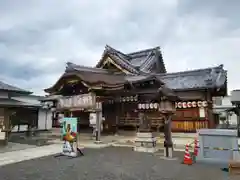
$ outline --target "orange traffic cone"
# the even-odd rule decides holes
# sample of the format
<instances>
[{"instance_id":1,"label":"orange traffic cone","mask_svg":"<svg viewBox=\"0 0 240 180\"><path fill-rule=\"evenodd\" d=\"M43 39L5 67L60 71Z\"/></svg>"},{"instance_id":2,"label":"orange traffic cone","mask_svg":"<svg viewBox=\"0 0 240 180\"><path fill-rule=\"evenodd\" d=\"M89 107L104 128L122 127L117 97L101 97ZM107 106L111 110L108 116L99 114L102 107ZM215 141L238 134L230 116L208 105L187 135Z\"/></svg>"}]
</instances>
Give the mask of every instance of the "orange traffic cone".
<instances>
[{"instance_id":1,"label":"orange traffic cone","mask_svg":"<svg viewBox=\"0 0 240 180\"><path fill-rule=\"evenodd\" d=\"M197 138L195 138L194 143L194 155L195 157L198 156L199 142Z\"/></svg>"},{"instance_id":2,"label":"orange traffic cone","mask_svg":"<svg viewBox=\"0 0 240 180\"><path fill-rule=\"evenodd\" d=\"M189 152L189 146L187 143L186 145L184 157L183 164L190 165L194 164L193 163Z\"/></svg>"}]
</instances>

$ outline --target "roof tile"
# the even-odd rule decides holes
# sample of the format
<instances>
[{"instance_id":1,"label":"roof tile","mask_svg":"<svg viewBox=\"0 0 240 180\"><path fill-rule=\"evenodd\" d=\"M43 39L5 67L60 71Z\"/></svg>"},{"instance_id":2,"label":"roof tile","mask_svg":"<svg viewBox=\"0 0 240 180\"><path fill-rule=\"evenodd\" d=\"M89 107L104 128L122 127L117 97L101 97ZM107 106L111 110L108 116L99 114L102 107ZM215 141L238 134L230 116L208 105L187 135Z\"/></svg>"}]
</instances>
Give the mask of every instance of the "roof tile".
<instances>
[{"instance_id":1,"label":"roof tile","mask_svg":"<svg viewBox=\"0 0 240 180\"><path fill-rule=\"evenodd\" d=\"M13 91L18 92L27 93L31 94L32 93L26 90L24 90L20 88L7 84L1 81L0 82L0 90L9 91Z\"/></svg>"},{"instance_id":2,"label":"roof tile","mask_svg":"<svg viewBox=\"0 0 240 180\"><path fill-rule=\"evenodd\" d=\"M174 73L160 74L156 75L159 79L163 81L167 86L168 87L175 90L179 90L201 88L206 88L219 87L223 86L226 81L227 77L226 70L224 70L222 66L218 66L216 67L187 71Z\"/></svg>"}]
</instances>

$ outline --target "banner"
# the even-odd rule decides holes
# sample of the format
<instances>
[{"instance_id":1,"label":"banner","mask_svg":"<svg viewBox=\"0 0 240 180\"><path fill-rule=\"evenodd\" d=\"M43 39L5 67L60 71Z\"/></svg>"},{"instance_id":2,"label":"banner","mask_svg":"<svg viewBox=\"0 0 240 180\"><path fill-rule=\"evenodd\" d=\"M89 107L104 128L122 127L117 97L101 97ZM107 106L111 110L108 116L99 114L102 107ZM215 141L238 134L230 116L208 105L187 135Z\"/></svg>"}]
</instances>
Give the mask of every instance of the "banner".
<instances>
[{"instance_id":1,"label":"banner","mask_svg":"<svg viewBox=\"0 0 240 180\"><path fill-rule=\"evenodd\" d=\"M62 136L62 140L64 141L63 147L62 154L67 156L76 157L78 153L77 152L77 118L72 118L73 117L69 118L64 118L61 120L62 126L61 132Z\"/></svg>"},{"instance_id":2,"label":"banner","mask_svg":"<svg viewBox=\"0 0 240 180\"><path fill-rule=\"evenodd\" d=\"M91 113L89 114L90 126L96 126L96 113Z\"/></svg>"}]
</instances>

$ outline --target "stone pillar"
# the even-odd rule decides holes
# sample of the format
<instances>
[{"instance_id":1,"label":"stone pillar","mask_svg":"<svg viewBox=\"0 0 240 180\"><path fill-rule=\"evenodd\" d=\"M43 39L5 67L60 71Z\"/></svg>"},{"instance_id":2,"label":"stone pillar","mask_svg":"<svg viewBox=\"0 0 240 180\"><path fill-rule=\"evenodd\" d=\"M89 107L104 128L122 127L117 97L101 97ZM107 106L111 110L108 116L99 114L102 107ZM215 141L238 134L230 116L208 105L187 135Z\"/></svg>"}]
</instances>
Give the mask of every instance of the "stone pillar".
<instances>
[{"instance_id":1,"label":"stone pillar","mask_svg":"<svg viewBox=\"0 0 240 180\"><path fill-rule=\"evenodd\" d=\"M171 131L171 115L166 115L165 119L164 130L164 138L165 136L164 145L164 156L166 157L170 157L171 159L173 150L173 145Z\"/></svg>"}]
</instances>

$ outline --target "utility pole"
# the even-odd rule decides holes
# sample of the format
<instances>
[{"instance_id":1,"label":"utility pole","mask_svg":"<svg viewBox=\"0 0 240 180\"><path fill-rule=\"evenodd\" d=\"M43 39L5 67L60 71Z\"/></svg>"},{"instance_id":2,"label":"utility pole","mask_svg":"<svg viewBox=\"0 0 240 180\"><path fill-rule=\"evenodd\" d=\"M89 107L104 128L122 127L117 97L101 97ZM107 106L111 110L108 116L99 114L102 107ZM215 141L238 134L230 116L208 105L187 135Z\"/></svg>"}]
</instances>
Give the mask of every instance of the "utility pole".
<instances>
[{"instance_id":1,"label":"utility pole","mask_svg":"<svg viewBox=\"0 0 240 180\"><path fill-rule=\"evenodd\" d=\"M236 105L238 113L237 114L237 134L239 138L240 136L240 104L237 104L237 107Z\"/></svg>"}]
</instances>

